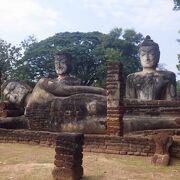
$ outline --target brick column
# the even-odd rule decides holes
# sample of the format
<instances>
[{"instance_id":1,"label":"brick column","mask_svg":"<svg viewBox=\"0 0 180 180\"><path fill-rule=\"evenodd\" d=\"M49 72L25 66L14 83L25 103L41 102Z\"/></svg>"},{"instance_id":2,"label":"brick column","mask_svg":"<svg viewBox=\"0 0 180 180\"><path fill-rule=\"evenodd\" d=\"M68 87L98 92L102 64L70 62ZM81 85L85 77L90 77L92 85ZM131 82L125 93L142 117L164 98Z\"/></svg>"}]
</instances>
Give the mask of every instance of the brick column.
<instances>
[{"instance_id":1,"label":"brick column","mask_svg":"<svg viewBox=\"0 0 180 180\"><path fill-rule=\"evenodd\" d=\"M171 136L166 133L158 133L160 134L156 134L152 136L153 139L155 143L156 149L155 148L155 153L151 160L151 162L155 165L168 166L170 161L170 158L169 149L173 142L172 136Z\"/></svg>"},{"instance_id":2,"label":"brick column","mask_svg":"<svg viewBox=\"0 0 180 180\"><path fill-rule=\"evenodd\" d=\"M110 135L114 135L123 136L123 113L124 115L123 106L123 79L122 75L123 67L121 63L119 62L112 62L112 63L108 65L107 74L107 134Z\"/></svg>"},{"instance_id":3,"label":"brick column","mask_svg":"<svg viewBox=\"0 0 180 180\"><path fill-rule=\"evenodd\" d=\"M82 155L83 148L84 136L83 134L73 133L62 133L57 137L56 142L55 152L56 152L54 164L55 164L55 166L52 172L52 174L55 180L79 180L83 175L83 169L82 165L83 153Z\"/></svg>"}]
</instances>

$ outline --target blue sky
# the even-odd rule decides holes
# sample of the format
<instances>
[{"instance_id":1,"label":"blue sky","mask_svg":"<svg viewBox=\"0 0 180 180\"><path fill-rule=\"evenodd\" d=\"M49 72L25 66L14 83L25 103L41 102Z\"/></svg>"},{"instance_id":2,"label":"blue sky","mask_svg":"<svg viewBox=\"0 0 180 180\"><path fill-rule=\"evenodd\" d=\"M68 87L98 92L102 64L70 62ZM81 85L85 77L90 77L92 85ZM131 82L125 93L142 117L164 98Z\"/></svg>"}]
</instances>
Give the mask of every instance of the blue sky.
<instances>
[{"instance_id":1,"label":"blue sky","mask_svg":"<svg viewBox=\"0 0 180 180\"><path fill-rule=\"evenodd\" d=\"M180 46L175 39L180 38L180 34L178 34L178 30L180 30L180 11L172 11L173 5L173 0L98 0L0 0L0 38L12 43L17 44L24 39L33 34L37 37L38 40L42 40L59 32L70 31L70 32L79 31L83 32L96 31L107 33L113 28L117 27L125 29L129 28L141 33L145 36L149 34L153 40L159 44L161 53L160 63L166 64L166 68L171 71L177 73L176 65L178 61L177 58L177 54L180 53ZM177 79L180 79L180 75L177 75Z\"/></svg>"}]
</instances>

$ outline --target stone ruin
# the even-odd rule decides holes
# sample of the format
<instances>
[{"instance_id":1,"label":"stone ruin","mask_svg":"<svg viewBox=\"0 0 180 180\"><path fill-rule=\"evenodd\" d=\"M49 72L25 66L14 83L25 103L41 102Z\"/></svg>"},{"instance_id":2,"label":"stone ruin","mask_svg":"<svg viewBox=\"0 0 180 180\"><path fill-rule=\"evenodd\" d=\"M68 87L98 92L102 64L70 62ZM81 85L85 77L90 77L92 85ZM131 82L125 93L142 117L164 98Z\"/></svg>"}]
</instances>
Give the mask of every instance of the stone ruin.
<instances>
[{"instance_id":1,"label":"stone ruin","mask_svg":"<svg viewBox=\"0 0 180 180\"><path fill-rule=\"evenodd\" d=\"M80 80L70 75L71 67L71 59L69 55L60 53L55 56L55 69L59 78L53 80L43 78L39 80L34 89L21 82L15 81L9 81L2 84L2 93L9 102L0 102L0 127L15 128L28 128L32 130L38 130L62 132L80 132L88 134L110 134L122 135L133 131L137 131L159 129L176 129L180 127L180 101L175 99L176 93L175 74L169 71L157 71L156 68L159 61L160 52L158 44L153 42L148 35L139 48L140 57L143 71L131 74L127 77L126 88L125 88L122 75L122 65L117 62L112 63L108 66L107 79L107 92L103 89L95 87L80 86ZM124 93L124 89L126 89L126 97L123 97ZM25 108L25 116L18 116L23 114Z\"/></svg>"},{"instance_id":2,"label":"stone ruin","mask_svg":"<svg viewBox=\"0 0 180 180\"><path fill-rule=\"evenodd\" d=\"M56 139L56 143L55 152L56 152L54 164L55 166L53 170L52 169L52 174L55 180L79 180L83 175L82 158L83 160L83 148L82 146L84 142L84 138L83 134L63 133L59 135L58 135Z\"/></svg>"},{"instance_id":3,"label":"stone ruin","mask_svg":"<svg viewBox=\"0 0 180 180\"><path fill-rule=\"evenodd\" d=\"M28 128L27 123L24 116L24 108L21 108L14 105L16 104L13 104L7 101L2 101L4 102L0 102L0 128L15 129L17 129Z\"/></svg>"},{"instance_id":4,"label":"stone ruin","mask_svg":"<svg viewBox=\"0 0 180 180\"><path fill-rule=\"evenodd\" d=\"M173 72L168 72L156 71L156 67L159 60L159 46L147 37L140 47L140 52L142 61L143 71L129 75L126 84L126 99L123 95L124 84L122 74L122 65L117 62L113 63L108 66L107 81L107 95L105 90L100 88L83 86L79 86L79 79L70 76L70 60L66 54L58 54L55 59L56 72L59 78L52 80L43 78L38 82L33 90L25 84L17 81L9 81L4 83L2 87L2 92L9 101L0 103L1 113L0 127L5 128L28 128L32 130L38 130L62 132L79 132L91 134L111 134L122 135L127 132L146 130L176 128L180 127L179 114L180 116L180 101L175 99L175 78ZM65 71L61 69L61 60L67 63ZM152 59L145 59L144 54L152 54ZM151 87L151 93L149 87L152 83L157 85ZM25 116L18 116L22 114L25 107ZM144 77L148 83L144 83ZM151 95L142 94L146 92ZM154 90L157 95L155 96ZM9 105L5 106L8 103Z\"/></svg>"},{"instance_id":5,"label":"stone ruin","mask_svg":"<svg viewBox=\"0 0 180 180\"><path fill-rule=\"evenodd\" d=\"M70 77L69 74L58 72L58 80L51 80L43 79L39 81L33 91L27 91L21 99L19 105L24 105L17 107L25 107L25 120L26 124L30 130L39 131L48 131L61 132L65 131L72 132L82 132L86 134L85 139L85 146L86 151L99 152L134 155L151 156L155 153L152 159L152 163L157 164L163 164L164 160L160 157L166 156L166 166L169 162L169 153L168 148L162 154L158 150L169 146L169 135L167 139L159 138L158 134L168 129L168 133L172 136L179 136L180 120L180 101L175 99L175 86L174 82L175 78L173 73L169 72L156 71L157 64L159 60L159 53L157 50L158 47L148 36L140 50L145 54L141 54L142 58L143 71L128 76L126 84L126 97L123 97L123 91L125 88L122 75L122 64L118 62L114 62L108 65L107 80L107 95L104 89L98 88L77 86L78 80ZM176 145L175 150L170 149L171 153L180 158L179 140L176 140ZM156 85L149 89L149 84L155 83ZM151 54L151 58L145 58L146 54ZM59 79L61 87L59 89ZM160 82L159 86L156 82ZM47 84L51 85L47 88ZM146 95L147 91L150 95ZM146 81L150 83L143 83ZM10 96L9 100L13 98ZM24 89L23 85L21 88ZM123 145L118 145L122 143Z\"/></svg>"},{"instance_id":6,"label":"stone ruin","mask_svg":"<svg viewBox=\"0 0 180 180\"><path fill-rule=\"evenodd\" d=\"M155 148L155 153L152 158L151 160L154 165L160 165L165 166L169 165L170 160L169 149L173 142L172 136L170 136L167 134L163 133L159 133L159 134L153 136L153 139L155 143L156 149Z\"/></svg>"}]
</instances>

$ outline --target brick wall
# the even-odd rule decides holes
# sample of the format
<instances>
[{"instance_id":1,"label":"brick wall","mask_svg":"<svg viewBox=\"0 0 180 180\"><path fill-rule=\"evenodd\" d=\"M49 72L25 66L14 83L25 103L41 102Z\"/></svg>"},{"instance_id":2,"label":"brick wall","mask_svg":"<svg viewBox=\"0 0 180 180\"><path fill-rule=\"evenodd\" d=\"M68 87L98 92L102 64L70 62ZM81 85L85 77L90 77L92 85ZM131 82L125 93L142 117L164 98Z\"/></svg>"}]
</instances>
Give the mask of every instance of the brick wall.
<instances>
[{"instance_id":1,"label":"brick wall","mask_svg":"<svg viewBox=\"0 0 180 180\"><path fill-rule=\"evenodd\" d=\"M139 100L134 100L124 99L124 105L126 114L137 115L147 115L158 116L162 115L167 116L179 116L180 118L180 100L175 100L171 101L167 100L151 100L147 101Z\"/></svg>"},{"instance_id":2,"label":"brick wall","mask_svg":"<svg viewBox=\"0 0 180 180\"><path fill-rule=\"evenodd\" d=\"M29 126L29 129L36 130L42 130L46 131L51 129L51 124L50 126L51 121L49 121L50 117L50 103L47 103L43 105L35 104L32 105L34 106L28 107L26 108L26 112L25 117L27 118Z\"/></svg>"},{"instance_id":3,"label":"brick wall","mask_svg":"<svg viewBox=\"0 0 180 180\"><path fill-rule=\"evenodd\" d=\"M101 135L97 136L92 135L88 135L85 139L85 151L94 152L110 153L112 154L131 155L150 156L152 156L155 151L155 149L154 142L151 140L147 138L133 137L127 137L109 136L105 136Z\"/></svg>"},{"instance_id":4,"label":"brick wall","mask_svg":"<svg viewBox=\"0 0 180 180\"><path fill-rule=\"evenodd\" d=\"M116 136L102 135L87 135L86 133L84 141L84 151L91 152L108 153L126 155L152 156L155 151L155 145L153 141L150 137L144 137L137 135L121 137ZM44 146L55 147L55 140L59 133L49 132L45 131L41 131L19 130L14 130L0 129L0 143L17 143L34 144L38 144ZM180 141L177 137L173 143L172 147L170 149L171 156L178 157L180 158ZM175 136L179 137L179 134Z\"/></svg>"}]
</instances>

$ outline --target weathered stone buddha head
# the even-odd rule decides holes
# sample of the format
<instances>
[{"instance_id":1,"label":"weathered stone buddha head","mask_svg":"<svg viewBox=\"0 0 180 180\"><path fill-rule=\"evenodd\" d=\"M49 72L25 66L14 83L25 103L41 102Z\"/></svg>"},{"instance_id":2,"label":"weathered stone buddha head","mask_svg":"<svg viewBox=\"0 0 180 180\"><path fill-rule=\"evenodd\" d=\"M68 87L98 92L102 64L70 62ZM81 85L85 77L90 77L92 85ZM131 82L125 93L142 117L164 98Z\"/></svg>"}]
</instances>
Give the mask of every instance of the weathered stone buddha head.
<instances>
[{"instance_id":1,"label":"weathered stone buddha head","mask_svg":"<svg viewBox=\"0 0 180 180\"><path fill-rule=\"evenodd\" d=\"M60 75L68 75L70 73L71 69L71 58L69 54L65 53L59 53L55 55L55 69L57 74Z\"/></svg>"},{"instance_id":2,"label":"weathered stone buddha head","mask_svg":"<svg viewBox=\"0 0 180 180\"><path fill-rule=\"evenodd\" d=\"M153 41L149 35L148 35L140 45L139 48L139 54L141 62L142 67L145 68L149 68L156 69L157 66L159 62L160 54L159 48L158 44Z\"/></svg>"},{"instance_id":3,"label":"weathered stone buddha head","mask_svg":"<svg viewBox=\"0 0 180 180\"><path fill-rule=\"evenodd\" d=\"M7 81L2 84L1 89L3 95L9 102L14 103L20 105L22 105L23 106L25 102L25 99L28 94L32 92L32 88L29 86L19 81L11 80L9 81Z\"/></svg>"}]
</instances>

